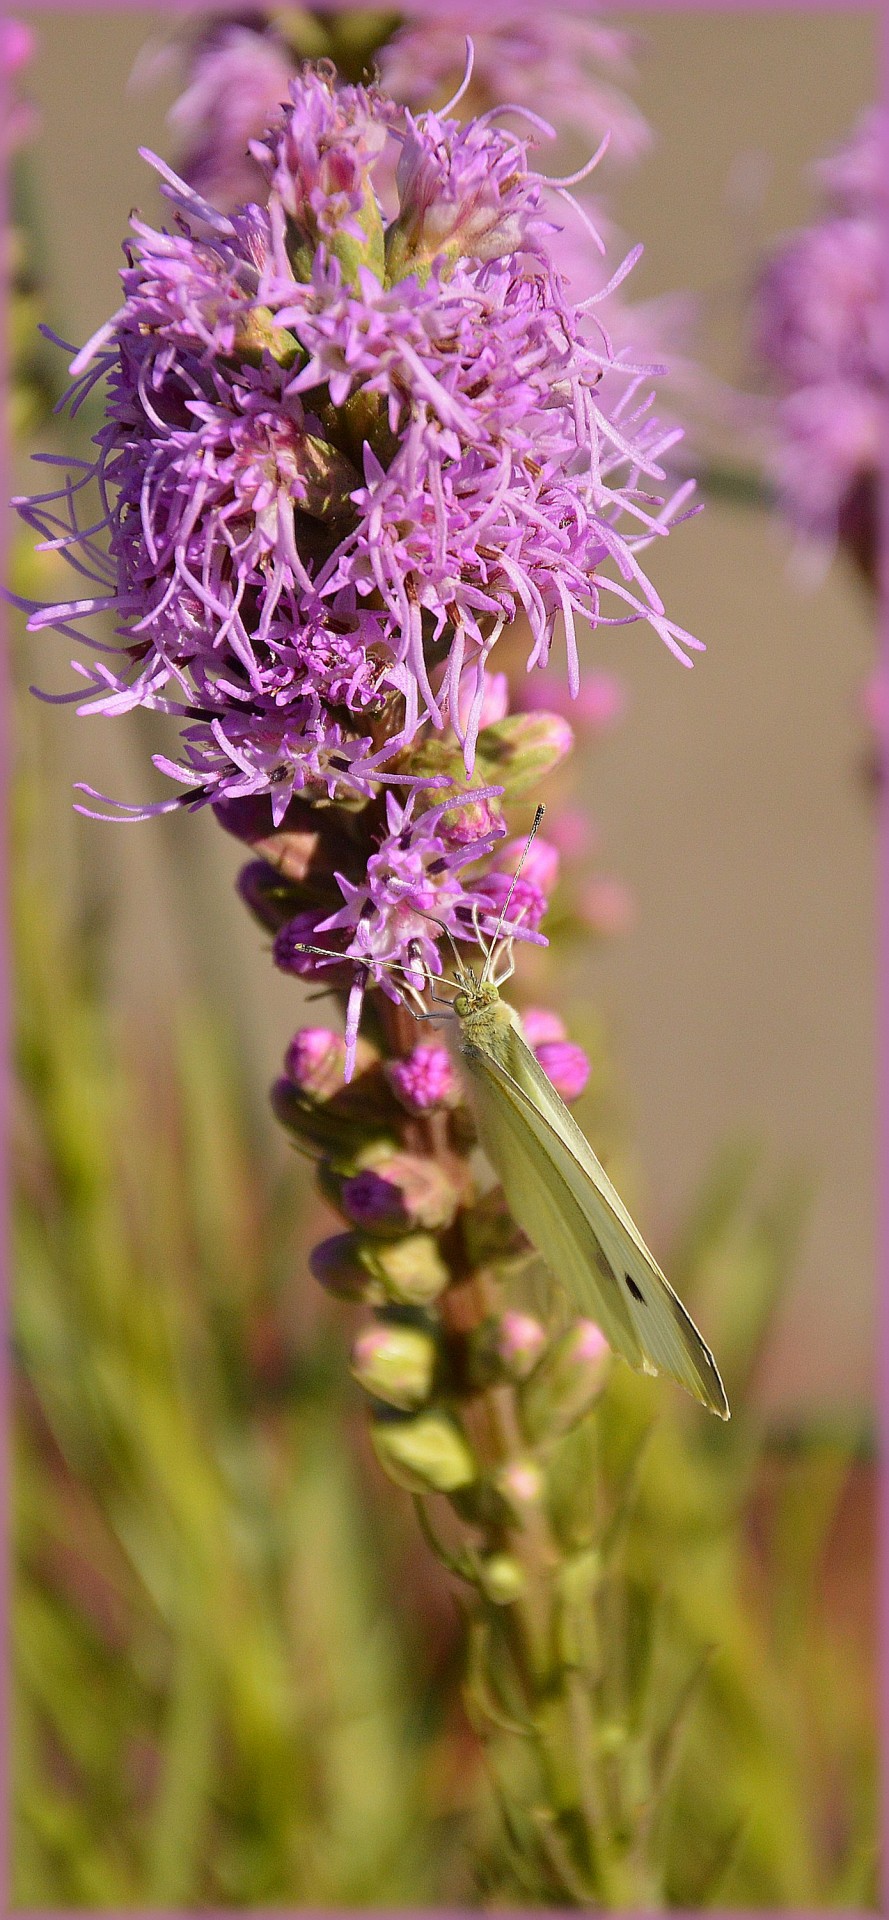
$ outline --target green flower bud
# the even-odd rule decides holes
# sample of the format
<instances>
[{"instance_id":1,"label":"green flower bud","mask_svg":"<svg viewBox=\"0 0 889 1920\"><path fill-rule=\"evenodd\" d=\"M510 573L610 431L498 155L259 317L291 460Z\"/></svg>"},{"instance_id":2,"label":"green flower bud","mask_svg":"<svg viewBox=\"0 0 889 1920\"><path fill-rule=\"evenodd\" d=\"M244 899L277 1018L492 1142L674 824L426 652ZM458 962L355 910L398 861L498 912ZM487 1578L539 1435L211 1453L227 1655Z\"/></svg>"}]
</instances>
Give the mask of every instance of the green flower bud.
<instances>
[{"instance_id":1,"label":"green flower bud","mask_svg":"<svg viewBox=\"0 0 889 1920\"><path fill-rule=\"evenodd\" d=\"M599 1328L592 1321L584 1320L575 1324L562 1338L555 1342L521 1390L520 1402L523 1425L530 1440L536 1442L546 1437L558 1437L577 1424L591 1408L602 1390L608 1370L610 1350Z\"/></svg>"},{"instance_id":2,"label":"green flower bud","mask_svg":"<svg viewBox=\"0 0 889 1920\"><path fill-rule=\"evenodd\" d=\"M520 1598L527 1585L526 1575L519 1562L510 1555L502 1552L492 1554L482 1561L479 1571L479 1583L487 1598L496 1605L507 1605Z\"/></svg>"},{"instance_id":3,"label":"green flower bud","mask_svg":"<svg viewBox=\"0 0 889 1920\"><path fill-rule=\"evenodd\" d=\"M348 1218L370 1235L392 1236L415 1229L439 1230L451 1225L460 1202L457 1189L440 1163L430 1157L410 1154L376 1141L356 1157L353 1170L341 1183L339 1205Z\"/></svg>"},{"instance_id":4,"label":"green flower bud","mask_svg":"<svg viewBox=\"0 0 889 1920\"><path fill-rule=\"evenodd\" d=\"M495 1380L521 1381L527 1378L537 1363L546 1343L546 1334L540 1323L526 1314L510 1309L502 1315L484 1322L469 1338L469 1375L474 1386L483 1387Z\"/></svg>"},{"instance_id":5,"label":"green flower bud","mask_svg":"<svg viewBox=\"0 0 889 1920\"><path fill-rule=\"evenodd\" d=\"M545 1485L542 1470L532 1458L526 1456L506 1463L493 1474L491 1483L513 1519L521 1523L529 1510L540 1505L543 1498Z\"/></svg>"},{"instance_id":6,"label":"green flower bud","mask_svg":"<svg viewBox=\"0 0 889 1920\"><path fill-rule=\"evenodd\" d=\"M568 722L558 715L542 712L512 713L480 731L477 748L475 777L503 788L503 801L509 802L529 791L537 793L541 781L570 752L573 745L573 734Z\"/></svg>"},{"instance_id":7,"label":"green flower bud","mask_svg":"<svg viewBox=\"0 0 889 1920\"><path fill-rule=\"evenodd\" d=\"M375 1452L385 1472L398 1484L413 1492L426 1493L433 1491L449 1493L468 1485L477 1477L476 1462L465 1437L457 1423L445 1413L431 1411L403 1420L378 1418L371 1425L371 1437Z\"/></svg>"},{"instance_id":8,"label":"green flower bud","mask_svg":"<svg viewBox=\"0 0 889 1920\"><path fill-rule=\"evenodd\" d=\"M364 1330L354 1342L350 1361L352 1374L368 1392L389 1405L410 1412L423 1405L430 1395L437 1357L435 1341L427 1331L415 1326L379 1323Z\"/></svg>"},{"instance_id":9,"label":"green flower bud","mask_svg":"<svg viewBox=\"0 0 889 1920\"><path fill-rule=\"evenodd\" d=\"M360 1243L359 1260L390 1300L400 1304L423 1306L437 1299L449 1284L450 1274L433 1234L420 1232L407 1235L397 1240Z\"/></svg>"}]
</instances>

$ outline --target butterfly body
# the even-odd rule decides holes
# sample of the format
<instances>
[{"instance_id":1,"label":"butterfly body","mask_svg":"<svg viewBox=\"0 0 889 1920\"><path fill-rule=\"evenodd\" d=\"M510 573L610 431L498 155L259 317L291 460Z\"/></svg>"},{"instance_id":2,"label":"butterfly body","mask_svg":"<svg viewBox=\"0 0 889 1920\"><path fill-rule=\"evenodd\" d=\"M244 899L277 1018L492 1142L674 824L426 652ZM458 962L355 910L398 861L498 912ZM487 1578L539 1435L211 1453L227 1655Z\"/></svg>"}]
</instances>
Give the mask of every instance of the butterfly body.
<instances>
[{"instance_id":1,"label":"butterfly body","mask_svg":"<svg viewBox=\"0 0 889 1920\"><path fill-rule=\"evenodd\" d=\"M667 1374L722 1419L729 1411L723 1384L710 1351L657 1264L587 1140L523 1038L518 1015L491 980L460 967L453 1010L459 1025L460 1048L482 1145L502 1185L513 1216L567 1292L575 1308L597 1322L610 1345L640 1372Z\"/></svg>"}]
</instances>

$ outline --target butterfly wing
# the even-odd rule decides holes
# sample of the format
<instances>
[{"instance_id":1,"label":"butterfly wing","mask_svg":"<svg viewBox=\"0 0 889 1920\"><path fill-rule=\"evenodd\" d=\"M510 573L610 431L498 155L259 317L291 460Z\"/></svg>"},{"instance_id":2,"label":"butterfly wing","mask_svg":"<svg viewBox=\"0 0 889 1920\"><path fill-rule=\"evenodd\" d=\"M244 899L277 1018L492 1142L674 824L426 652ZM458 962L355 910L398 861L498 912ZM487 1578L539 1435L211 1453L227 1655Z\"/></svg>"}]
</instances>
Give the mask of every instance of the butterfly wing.
<instances>
[{"instance_id":1,"label":"butterfly wing","mask_svg":"<svg viewBox=\"0 0 889 1920\"><path fill-rule=\"evenodd\" d=\"M637 1370L667 1374L723 1419L728 1417L728 1402L715 1362L691 1319L658 1266L585 1137L516 1028L497 1046L501 1059L476 1044L463 1044L462 1055L470 1076L481 1141L501 1181L515 1218L564 1285L576 1306L596 1321L611 1346Z\"/></svg>"}]
</instances>

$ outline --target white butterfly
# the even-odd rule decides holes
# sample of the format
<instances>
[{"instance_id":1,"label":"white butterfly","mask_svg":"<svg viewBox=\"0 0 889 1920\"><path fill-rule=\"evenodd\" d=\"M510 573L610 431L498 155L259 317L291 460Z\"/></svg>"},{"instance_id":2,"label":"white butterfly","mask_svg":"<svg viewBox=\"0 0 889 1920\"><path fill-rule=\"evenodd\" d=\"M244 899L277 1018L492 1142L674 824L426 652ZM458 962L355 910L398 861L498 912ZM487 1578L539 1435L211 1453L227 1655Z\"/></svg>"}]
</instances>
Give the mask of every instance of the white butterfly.
<instances>
[{"instance_id":1,"label":"white butterfly","mask_svg":"<svg viewBox=\"0 0 889 1920\"><path fill-rule=\"evenodd\" d=\"M544 811L540 807L490 945L478 935L485 958L480 975L463 962L455 947L455 978L443 982L457 989L447 1008L459 1023L459 1045L483 1149L501 1183L514 1217L581 1314L595 1320L611 1347L640 1372L668 1375L719 1417L729 1418L728 1400L712 1354L648 1248L600 1162L520 1032L518 1012L500 997L500 988L514 971L511 937L498 943L518 876ZM506 967L495 979L496 958L505 951Z\"/></svg>"}]
</instances>

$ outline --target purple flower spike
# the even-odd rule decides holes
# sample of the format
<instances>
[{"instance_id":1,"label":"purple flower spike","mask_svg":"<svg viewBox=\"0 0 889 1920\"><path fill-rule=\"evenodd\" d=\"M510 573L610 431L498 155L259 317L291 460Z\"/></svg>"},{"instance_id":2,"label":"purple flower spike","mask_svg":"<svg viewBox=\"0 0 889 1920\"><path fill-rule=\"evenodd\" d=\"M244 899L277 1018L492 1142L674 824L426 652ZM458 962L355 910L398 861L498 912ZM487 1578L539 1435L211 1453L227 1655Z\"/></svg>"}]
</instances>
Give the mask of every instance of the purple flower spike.
<instances>
[{"instance_id":1,"label":"purple flower spike","mask_svg":"<svg viewBox=\"0 0 889 1920\"><path fill-rule=\"evenodd\" d=\"M85 593L55 606L29 605L30 625L78 639L92 615L114 615L119 643L89 667L79 663L83 712L117 715L143 705L179 721L180 752L155 761L184 791L177 800L121 810L126 817L268 796L276 828L296 794L311 804L374 799L382 783L415 784L406 753L421 727L454 728L471 772L480 727L503 699L489 661L500 634L523 613L531 633L528 668L544 668L563 628L572 697L580 686L576 620L617 625L643 617L684 663L697 642L669 619L638 558L685 506L689 483L667 497L662 457L677 436L653 420L643 371L612 348L587 304L575 308L547 250L547 197L565 192L528 165L529 140L499 129L488 114L464 127L448 116L406 116L376 88L340 87L324 63L291 79L286 109L251 150L268 183L268 203L222 214L158 160L153 161L177 215L173 231L157 231L134 217L120 309L72 362L74 408L104 376L108 395L93 468L49 456L65 470L58 488L18 504L25 519L81 573ZM384 148L399 152L397 212L387 223L373 183Z\"/></svg>"}]
</instances>

